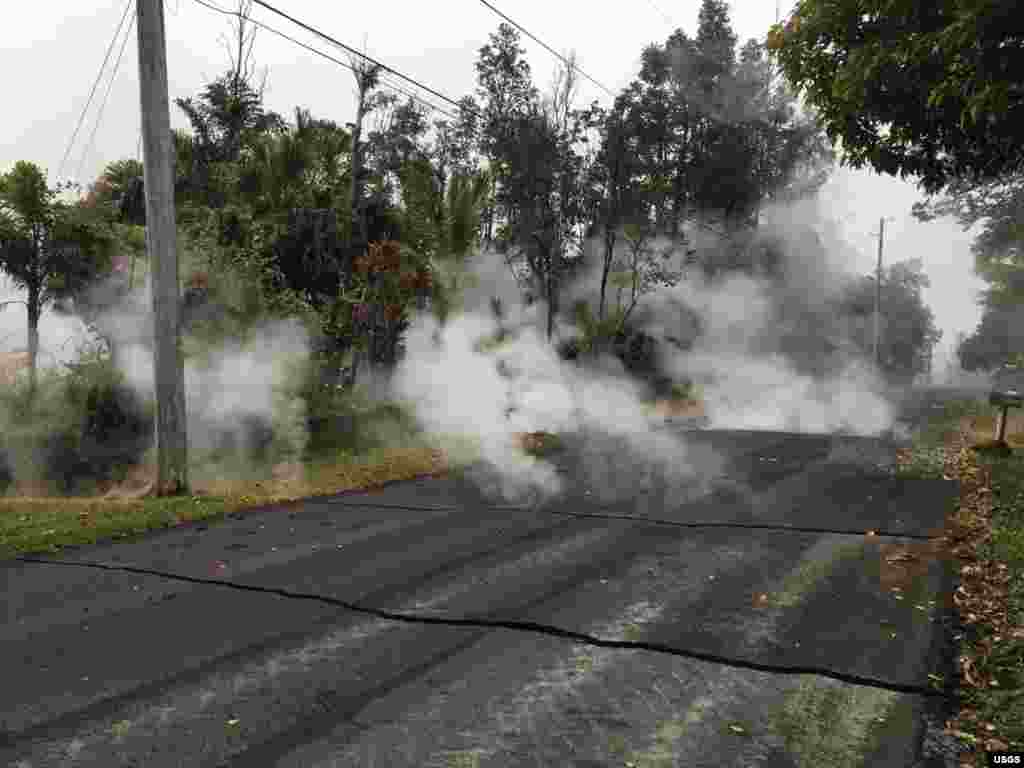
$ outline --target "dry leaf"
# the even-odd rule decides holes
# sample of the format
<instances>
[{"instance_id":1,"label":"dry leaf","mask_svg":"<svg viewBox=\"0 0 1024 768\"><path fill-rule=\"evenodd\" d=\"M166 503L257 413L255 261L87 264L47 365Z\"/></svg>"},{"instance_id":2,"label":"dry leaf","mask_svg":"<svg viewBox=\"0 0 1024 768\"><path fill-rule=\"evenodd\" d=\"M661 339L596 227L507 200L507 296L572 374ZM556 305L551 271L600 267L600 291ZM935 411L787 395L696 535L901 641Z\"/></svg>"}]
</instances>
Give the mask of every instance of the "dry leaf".
<instances>
[{"instance_id":1,"label":"dry leaf","mask_svg":"<svg viewBox=\"0 0 1024 768\"><path fill-rule=\"evenodd\" d=\"M907 552L901 552L886 558L886 562L891 563L912 561L918 559L917 556Z\"/></svg>"}]
</instances>

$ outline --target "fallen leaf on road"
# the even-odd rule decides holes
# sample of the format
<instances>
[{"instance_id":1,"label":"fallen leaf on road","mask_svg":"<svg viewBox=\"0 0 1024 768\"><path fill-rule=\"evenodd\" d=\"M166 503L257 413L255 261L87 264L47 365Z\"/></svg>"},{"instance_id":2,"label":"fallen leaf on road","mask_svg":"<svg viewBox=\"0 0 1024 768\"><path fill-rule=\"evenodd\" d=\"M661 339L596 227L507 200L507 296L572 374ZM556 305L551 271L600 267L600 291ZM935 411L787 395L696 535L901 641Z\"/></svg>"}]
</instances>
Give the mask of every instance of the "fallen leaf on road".
<instances>
[{"instance_id":1,"label":"fallen leaf on road","mask_svg":"<svg viewBox=\"0 0 1024 768\"><path fill-rule=\"evenodd\" d=\"M121 737L128 731L131 725L130 721L125 720L121 720L112 724L111 730L116 737Z\"/></svg>"},{"instance_id":2,"label":"fallen leaf on road","mask_svg":"<svg viewBox=\"0 0 1024 768\"><path fill-rule=\"evenodd\" d=\"M901 552L886 558L886 562L891 563L912 561L917 559L917 556L907 552Z\"/></svg>"}]
</instances>

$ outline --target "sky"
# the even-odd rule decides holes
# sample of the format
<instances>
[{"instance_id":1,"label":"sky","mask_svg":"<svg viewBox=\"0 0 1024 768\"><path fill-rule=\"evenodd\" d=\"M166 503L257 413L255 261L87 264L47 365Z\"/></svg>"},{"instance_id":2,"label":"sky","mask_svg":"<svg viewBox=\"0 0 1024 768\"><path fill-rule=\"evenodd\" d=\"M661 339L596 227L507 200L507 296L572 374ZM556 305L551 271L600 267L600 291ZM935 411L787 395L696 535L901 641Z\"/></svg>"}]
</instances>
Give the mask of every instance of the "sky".
<instances>
[{"instance_id":1,"label":"sky","mask_svg":"<svg viewBox=\"0 0 1024 768\"><path fill-rule=\"evenodd\" d=\"M0 173L19 160L31 160L47 170L51 179L72 177L87 185L109 162L137 154L139 145L139 95L136 32L132 27L118 67L113 69L121 46L119 37L76 137L75 130L128 0L77 0L73 3L18 4L7 11L8 24L0 25L0 66L8 108L0 125ZM822 193L822 208L835 218L858 257L851 270L866 273L874 268L879 217L887 216L884 261L920 257L932 284L925 295L945 335L935 356L936 371L945 366L958 332L971 333L980 317L976 294L984 285L972 274L971 233L964 233L952 219L923 224L910 217L911 204L922 198L912 183L863 171L838 170ZM274 0L273 6L456 101L475 89L475 56L503 20L479 0L447 0L442 4L395 0L382 7L372 3L326 3L321 0ZM695 34L700 0L636 0L627 7L572 0L493 0L492 5L560 53L576 51L578 68L615 93L635 77L644 45L663 42L676 26ZM344 125L355 117L353 73L265 30L258 31L253 55L258 69L267 68L265 106L290 118L298 105ZM223 37L230 32L229 19L192 0L164 0L173 127L188 127L183 115L173 104L173 98L192 96L229 66ZM763 35L776 18L776 4L768 0L733 0L730 17L741 41ZM253 18L346 62L348 55L265 8L255 7ZM524 35L523 43L536 85L546 93L560 63L550 52ZM611 102L605 90L582 78L576 105ZM205 0L226 9L237 0ZM408 91L417 88L389 74ZM420 92L441 107L439 98Z\"/></svg>"}]
</instances>

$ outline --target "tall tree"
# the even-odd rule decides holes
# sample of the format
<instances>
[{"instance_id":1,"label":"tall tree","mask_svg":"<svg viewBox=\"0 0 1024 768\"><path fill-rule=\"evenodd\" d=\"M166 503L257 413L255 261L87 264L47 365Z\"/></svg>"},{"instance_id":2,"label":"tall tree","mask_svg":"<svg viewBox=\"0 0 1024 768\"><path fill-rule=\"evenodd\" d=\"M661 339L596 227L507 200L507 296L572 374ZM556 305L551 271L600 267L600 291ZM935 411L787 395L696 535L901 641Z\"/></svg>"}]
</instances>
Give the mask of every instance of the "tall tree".
<instances>
[{"instance_id":1,"label":"tall tree","mask_svg":"<svg viewBox=\"0 0 1024 768\"><path fill-rule=\"evenodd\" d=\"M594 200L592 207L593 230L601 233L601 272L598 309L598 322L604 322L608 281L614 263L620 230L625 223L637 220L640 200L634 180L636 159L629 145L630 128L626 121L627 98L623 95L617 98L611 111L596 109L591 113L591 124L600 131L600 146L588 168L587 187Z\"/></svg>"},{"instance_id":2,"label":"tall tree","mask_svg":"<svg viewBox=\"0 0 1024 768\"><path fill-rule=\"evenodd\" d=\"M524 57L525 49L520 47L518 30L503 22L497 32L490 35L489 43L479 49L476 67L478 85L477 92L481 105L479 127L480 150L491 166L492 194L496 202L500 187L505 183L506 173L500 158L501 147L507 146L512 139L513 127L534 108L538 93L532 82L531 68ZM488 205L485 211L484 238L489 244L494 238L497 212L494 205ZM505 218L510 213L504 210Z\"/></svg>"},{"instance_id":3,"label":"tall tree","mask_svg":"<svg viewBox=\"0 0 1024 768\"><path fill-rule=\"evenodd\" d=\"M360 251L366 246L365 220L363 204L364 178L364 162L362 131L364 119L374 105L371 99L372 92L378 85L381 72L380 67L364 59L353 59L352 66L356 82L356 117L352 127L349 209L351 213L351 227L352 247Z\"/></svg>"},{"instance_id":4,"label":"tall tree","mask_svg":"<svg viewBox=\"0 0 1024 768\"><path fill-rule=\"evenodd\" d=\"M178 170L187 174L182 181L182 192L186 198L211 207L224 207L237 187L235 172L244 148L250 147L261 134L285 130L285 122L279 114L264 109L261 94L248 79L237 79L238 70L234 68L205 87L198 97L179 98L174 101L190 121L192 135L177 133L175 139Z\"/></svg>"},{"instance_id":5,"label":"tall tree","mask_svg":"<svg viewBox=\"0 0 1024 768\"><path fill-rule=\"evenodd\" d=\"M954 216L965 231L980 226L972 244L976 272L988 285L981 298L982 316L975 330L957 349L964 370L991 370L1024 354L1024 335L1020 330L1024 312L1024 173L1014 173L990 182L978 183L963 178L948 185L945 195L934 196L914 206L914 214L919 220L928 221L941 216Z\"/></svg>"},{"instance_id":6,"label":"tall tree","mask_svg":"<svg viewBox=\"0 0 1024 768\"><path fill-rule=\"evenodd\" d=\"M869 164L876 172L915 178L927 192L937 192L958 178L984 182L1024 168L1024 148L1019 139L1019 127L1024 121L1024 94L1019 73L1024 69L1024 19L1015 0L966 3L955 0L899 0L883 4L846 0L799 0L788 23L772 28L768 43L787 78L821 114L831 138L841 141L844 162L857 169Z\"/></svg>"},{"instance_id":7,"label":"tall tree","mask_svg":"<svg viewBox=\"0 0 1024 768\"><path fill-rule=\"evenodd\" d=\"M27 311L27 333L31 388L35 390L39 341L39 322L43 309L50 303L79 291L101 271L109 267L111 238L102 219L98 219L88 207L65 203L58 198L68 187L64 185L50 186L42 170L33 163L19 160L9 172L0 176L0 269L12 278L16 285L27 292L25 303Z\"/></svg>"},{"instance_id":8,"label":"tall tree","mask_svg":"<svg viewBox=\"0 0 1024 768\"><path fill-rule=\"evenodd\" d=\"M925 371L934 345L941 339L941 332L935 327L933 311L924 303L922 291L930 284L919 259L893 263L883 275L881 315L883 330L881 352L882 370L891 377L906 380ZM849 333L854 344L866 355L870 355L873 338L872 318L875 298L875 283L873 275L853 282L842 296L839 309L841 315L850 319L852 323Z\"/></svg>"}]
</instances>

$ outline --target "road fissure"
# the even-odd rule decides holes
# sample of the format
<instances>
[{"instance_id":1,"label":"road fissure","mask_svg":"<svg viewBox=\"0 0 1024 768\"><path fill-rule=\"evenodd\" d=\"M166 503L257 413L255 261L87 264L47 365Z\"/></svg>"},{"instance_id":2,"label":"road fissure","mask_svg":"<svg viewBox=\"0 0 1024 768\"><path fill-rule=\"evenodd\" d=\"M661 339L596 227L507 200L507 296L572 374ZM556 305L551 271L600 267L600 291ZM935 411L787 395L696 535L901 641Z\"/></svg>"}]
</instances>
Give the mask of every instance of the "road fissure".
<instances>
[{"instance_id":1,"label":"road fissure","mask_svg":"<svg viewBox=\"0 0 1024 768\"><path fill-rule=\"evenodd\" d=\"M645 650L735 668L773 674L800 675L816 675L848 684L934 698L948 698L950 693L923 686L899 683L812 666L767 664L710 653L676 648L662 643L604 639L587 634L537 622L493 619L485 617L443 617L414 615L383 610L319 594L299 592L282 588L250 585L226 580L172 573L143 567L82 560L58 560L20 555L17 560L26 563L77 567L154 576L170 580L273 595L288 599L318 602L386 620L399 622L485 629L503 629L529 632L567 639L595 647L629 650Z\"/></svg>"}]
</instances>

